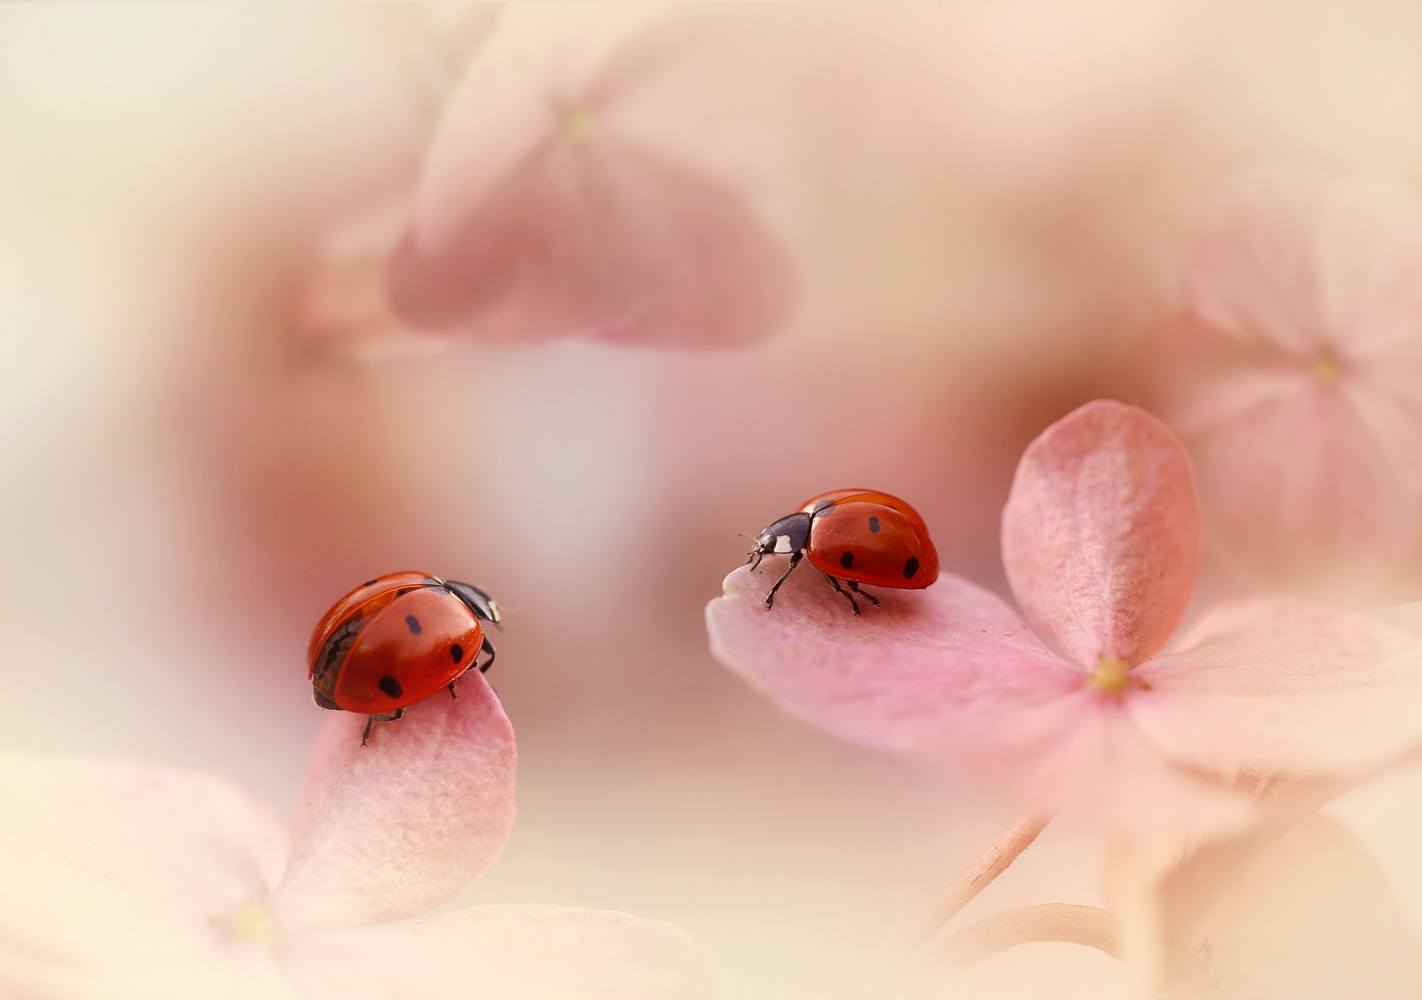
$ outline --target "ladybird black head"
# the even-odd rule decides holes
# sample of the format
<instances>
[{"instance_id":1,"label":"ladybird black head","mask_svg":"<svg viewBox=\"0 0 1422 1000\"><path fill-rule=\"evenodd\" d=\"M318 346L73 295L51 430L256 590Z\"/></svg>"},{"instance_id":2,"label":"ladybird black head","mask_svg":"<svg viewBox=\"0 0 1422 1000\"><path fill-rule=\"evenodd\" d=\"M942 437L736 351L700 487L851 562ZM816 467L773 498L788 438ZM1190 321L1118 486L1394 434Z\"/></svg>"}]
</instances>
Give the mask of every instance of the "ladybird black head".
<instances>
[{"instance_id":1,"label":"ladybird black head","mask_svg":"<svg viewBox=\"0 0 1422 1000\"><path fill-rule=\"evenodd\" d=\"M770 525L757 536L753 547L748 554L747 563L751 565L753 571L759 564L761 559L768 554L791 554L802 551L808 544L812 517L809 513L799 512L780 519Z\"/></svg>"},{"instance_id":2,"label":"ladybird black head","mask_svg":"<svg viewBox=\"0 0 1422 1000\"><path fill-rule=\"evenodd\" d=\"M483 590L468 584L456 581L445 581L446 587L478 617L496 624L502 622L502 612L496 600Z\"/></svg>"}]
</instances>

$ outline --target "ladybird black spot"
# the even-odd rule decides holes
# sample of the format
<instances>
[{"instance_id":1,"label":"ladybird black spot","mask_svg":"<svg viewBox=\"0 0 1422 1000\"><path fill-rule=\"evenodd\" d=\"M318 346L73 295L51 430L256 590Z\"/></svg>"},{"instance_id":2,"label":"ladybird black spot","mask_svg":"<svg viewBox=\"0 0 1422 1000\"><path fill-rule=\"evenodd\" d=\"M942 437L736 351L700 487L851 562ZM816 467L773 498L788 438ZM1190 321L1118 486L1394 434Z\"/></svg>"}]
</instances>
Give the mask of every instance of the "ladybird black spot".
<instances>
[{"instance_id":1,"label":"ladybird black spot","mask_svg":"<svg viewBox=\"0 0 1422 1000\"><path fill-rule=\"evenodd\" d=\"M408 627L413 634L419 635L422 631L422 627L417 617L413 615L407 615L405 620Z\"/></svg>"},{"instance_id":2,"label":"ladybird black spot","mask_svg":"<svg viewBox=\"0 0 1422 1000\"><path fill-rule=\"evenodd\" d=\"M846 569L852 569L854 561L853 553L849 551L845 551L841 556L839 561L841 566Z\"/></svg>"},{"instance_id":3,"label":"ladybird black spot","mask_svg":"<svg viewBox=\"0 0 1422 1000\"><path fill-rule=\"evenodd\" d=\"M450 646L450 654L452 661L456 664L460 663L463 658L464 652L460 644L456 643Z\"/></svg>"},{"instance_id":4,"label":"ladybird black spot","mask_svg":"<svg viewBox=\"0 0 1422 1000\"><path fill-rule=\"evenodd\" d=\"M870 516L868 521L871 532L877 534L881 528L880 522L877 516Z\"/></svg>"},{"instance_id":5,"label":"ladybird black spot","mask_svg":"<svg viewBox=\"0 0 1422 1000\"><path fill-rule=\"evenodd\" d=\"M370 587L378 582L378 578L374 578L365 582L360 586L364 587Z\"/></svg>"},{"instance_id":6,"label":"ladybird black spot","mask_svg":"<svg viewBox=\"0 0 1422 1000\"><path fill-rule=\"evenodd\" d=\"M903 574L906 579L911 579L918 571L920 567L920 563L916 556L910 556L907 560L904 566Z\"/></svg>"},{"instance_id":7,"label":"ladybird black spot","mask_svg":"<svg viewBox=\"0 0 1422 1000\"><path fill-rule=\"evenodd\" d=\"M402 687L394 677L388 676L382 676L378 683L380 690L386 695L391 698L397 698L401 696L403 692Z\"/></svg>"}]
</instances>

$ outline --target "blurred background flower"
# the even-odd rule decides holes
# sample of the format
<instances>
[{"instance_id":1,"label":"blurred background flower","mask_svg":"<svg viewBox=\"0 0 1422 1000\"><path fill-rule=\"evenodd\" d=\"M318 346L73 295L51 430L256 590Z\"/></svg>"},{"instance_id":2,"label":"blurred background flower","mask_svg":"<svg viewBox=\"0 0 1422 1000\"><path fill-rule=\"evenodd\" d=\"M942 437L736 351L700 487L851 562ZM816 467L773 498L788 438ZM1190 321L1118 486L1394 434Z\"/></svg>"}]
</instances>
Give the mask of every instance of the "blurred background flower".
<instances>
[{"instance_id":1,"label":"blurred background flower","mask_svg":"<svg viewBox=\"0 0 1422 1000\"><path fill-rule=\"evenodd\" d=\"M625 910L683 925L768 995L863 996L950 875L1008 819L971 795L789 724L712 662L701 610L766 518L823 489L867 481L909 498L927 517L946 568L1004 593L996 530L1017 457L1040 430L1087 399L1137 393L1134 346L1174 312L1185 250L1223 191L1258 161L1342 164L1411 185L1422 163L1422 127L1406 112L1422 89L1422 14L1409 2L1189 4L1100 0L1050 13L1025 3L734 6L684 37L618 10L605 30L583 5L541 5L547 23L578 13L580 48L612 54L630 37L678 55L636 89L655 149L738 190L782 247L796 272L794 313L758 343L728 352L641 351L576 337L529 345L463 337L414 350L384 295L328 297L369 332L397 330L360 362L313 334L313 276L334 259L376 272L407 226L421 163L452 88L495 45L504 17L464 22L441 7L7 6L0 10L0 317L7 335L0 390L5 471L5 679L22 697L5 728L8 747L180 762L235 779L285 809L316 720L301 658L312 621L338 593L376 573L413 564L489 587L511 609L493 682L520 727L519 830L479 897ZM1096 897L1090 842L1051 829L979 906ZM1405 772L1352 819L1371 836L1410 920L1422 906L1413 840L1418 776ZM1030 964L1093 995L1116 974L1109 962L1041 946ZM355 257L332 256L332 235L393 205L362 237Z\"/></svg>"}]
</instances>

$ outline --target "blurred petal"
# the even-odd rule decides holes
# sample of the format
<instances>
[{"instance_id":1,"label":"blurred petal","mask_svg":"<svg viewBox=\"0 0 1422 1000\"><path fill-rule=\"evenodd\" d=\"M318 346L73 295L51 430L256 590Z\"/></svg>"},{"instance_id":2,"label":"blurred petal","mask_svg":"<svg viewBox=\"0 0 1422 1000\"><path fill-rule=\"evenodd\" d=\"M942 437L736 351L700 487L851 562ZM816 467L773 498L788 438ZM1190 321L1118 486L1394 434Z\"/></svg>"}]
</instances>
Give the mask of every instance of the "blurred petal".
<instances>
[{"instance_id":1,"label":"blurred petal","mask_svg":"<svg viewBox=\"0 0 1422 1000\"><path fill-rule=\"evenodd\" d=\"M1218 333L1255 346L1270 348L1306 360L1326 346L1328 333L1322 314L1322 295L1311 227L1320 193L1317 179L1270 171L1253 174L1240 183L1212 228L1197 240L1184 266L1184 298L1187 309Z\"/></svg>"},{"instance_id":2,"label":"blurred petal","mask_svg":"<svg viewBox=\"0 0 1422 1000\"><path fill-rule=\"evenodd\" d=\"M1199 634L1209 637L1195 647L1157 657L1137 670L1150 691L1129 702L1134 718L1165 755L1182 764L1234 776L1243 768L1290 774L1333 774L1380 764L1422 744L1422 643L1401 631L1373 621L1301 605L1277 604L1221 612L1229 621L1201 621Z\"/></svg>"},{"instance_id":3,"label":"blurred petal","mask_svg":"<svg viewBox=\"0 0 1422 1000\"><path fill-rule=\"evenodd\" d=\"M365 716L333 711L324 721L314 749L298 813L291 860L276 894L276 904L287 927L343 927L395 919L426 911L472 882L491 864L506 839L513 820L516 749L512 728L495 694L481 675L470 671L458 682L458 698L433 697L408 708L402 721L376 724L367 748L359 743Z\"/></svg>"},{"instance_id":4,"label":"blurred petal","mask_svg":"<svg viewBox=\"0 0 1422 1000\"><path fill-rule=\"evenodd\" d=\"M1028 447L1019 465L1002 522L1003 559L1012 588L1030 622L1080 663L1088 666L1111 656L1136 664L1162 647L1189 604L1198 569L1202 529L1190 461L1182 445L1154 416L1112 400L1089 403L1051 426Z\"/></svg>"},{"instance_id":5,"label":"blurred petal","mask_svg":"<svg viewBox=\"0 0 1422 1000\"><path fill-rule=\"evenodd\" d=\"M140 765L12 755L0 759L0 784L6 799L6 817L0 832L0 992L7 997L281 996L285 985L262 940L233 931L233 916L264 899L279 875L286 851L286 834L269 809L225 782L198 773Z\"/></svg>"},{"instance_id":6,"label":"blurred petal","mask_svg":"<svg viewBox=\"0 0 1422 1000\"><path fill-rule=\"evenodd\" d=\"M447 247L428 254L408 239L391 262L391 294L395 310L415 325L468 328L499 339L524 339L574 335L659 346L706 347L734 346L766 338L788 319L792 298L791 267L786 253L739 190L678 161L617 136L595 134L583 139L563 139L539 151L506 177L487 201L463 215L460 231Z\"/></svg>"},{"instance_id":7,"label":"blurred petal","mask_svg":"<svg viewBox=\"0 0 1422 1000\"><path fill-rule=\"evenodd\" d=\"M1373 566L1402 557L1418 531L1419 515L1416 493L1408 482L1408 466L1394 461L1338 386L1321 384L1316 379L1194 439L1191 443L1198 465L1201 492L1212 533L1218 534L1225 559L1255 571L1287 574L1324 573L1351 565ZM1202 394L1213 391L1204 384L1197 387Z\"/></svg>"},{"instance_id":8,"label":"blurred petal","mask_svg":"<svg viewBox=\"0 0 1422 1000\"><path fill-rule=\"evenodd\" d=\"M1422 951L1384 871L1357 839L1331 821L1316 818L1283 835L1228 843L1203 850L1169 876L1161 886L1167 936L1175 957L1174 981L1168 995L1179 998L1248 997L1257 1000L1329 1000L1350 996L1395 1000L1422 995Z\"/></svg>"},{"instance_id":9,"label":"blurred petal","mask_svg":"<svg viewBox=\"0 0 1422 1000\"><path fill-rule=\"evenodd\" d=\"M474 996L489 1000L657 1000L709 998L720 994L721 974L705 951L674 926L621 913L539 905L474 907L439 916L375 927L316 935L288 965L311 997L414 996L436 1000Z\"/></svg>"},{"instance_id":10,"label":"blurred petal","mask_svg":"<svg viewBox=\"0 0 1422 1000\"><path fill-rule=\"evenodd\" d=\"M745 193L730 181L660 147L655 128L625 129L617 109L657 60L642 46L630 46L625 67L610 49L646 11L616 23L522 18L523 29L498 40L474 65L446 114L420 182L413 225L390 263L388 275L392 307L407 321L423 328L469 330L487 338L525 340L573 335L656 346L724 348L765 339L788 319L795 291L789 256Z\"/></svg>"},{"instance_id":11,"label":"blurred petal","mask_svg":"<svg viewBox=\"0 0 1422 1000\"><path fill-rule=\"evenodd\" d=\"M1050 700L1083 684L1083 673L1047 649L1000 599L961 578L945 574L927 590L883 593L883 606L857 618L812 568L801 567L782 588L771 611L762 602L783 563L767 561L761 573L740 567L724 580L725 595L708 604L707 618L713 654L790 712L846 740L873 748L900 752L922 749L967 724L978 730L1013 724L1012 713L1026 705Z\"/></svg>"}]
</instances>

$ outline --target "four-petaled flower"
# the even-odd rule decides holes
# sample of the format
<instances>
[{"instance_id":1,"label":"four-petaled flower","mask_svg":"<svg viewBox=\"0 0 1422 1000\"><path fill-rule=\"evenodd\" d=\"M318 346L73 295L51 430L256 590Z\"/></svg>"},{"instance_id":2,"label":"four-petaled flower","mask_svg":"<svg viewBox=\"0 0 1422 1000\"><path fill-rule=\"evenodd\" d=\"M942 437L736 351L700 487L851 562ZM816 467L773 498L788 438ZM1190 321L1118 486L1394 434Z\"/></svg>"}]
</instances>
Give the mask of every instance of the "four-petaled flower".
<instances>
[{"instance_id":1,"label":"four-petaled flower","mask_svg":"<svg viewBox=\"0 0 1422 1000\"><path fill-rule=\"evenodd\" d=\"M1003 517L1002 546L1007 575L1026 622L994 595L950 573L926 591L887 594L881 610L860 619L846 615L830 589L806 576L791 582L771 613L763 607L764 583L744 567L727 576L724 596L710 602L708 623L714 654L792 712L843 738L866 746L929 757L1031 810L1121 832L1202 833L1246 826L1260 807L1260 780L1335 779L1382 763L1422 742L1422 649L1408 634L1381 623L1300 605L1264 603L1217 610L1168 644L1191 598L1199 561L1201 526L1190 459L1165 426L1142 410L1102 400L1077 410L1044 432L1024 453Z\"/></svg>"},{"instance_id":2,"label":"four-petaled flower","mask_svg":"<svg viewBox=\"0 0 1422 1000\"><path fill-rule=\"evenodd\" d=\"M674 927L619 914L553 906L477 906L437 915L427 913L478 876L499 852L513 821L516 750L512 729L492 690L478 673L463 678L457 699L432 699L412 707L403 722L381 727L367 749L359 745L363 717L334 712L323 722L291 835L267 808L219 778L160 767L16 756L0 759L8 816L0 831L0 993L9 998L219 997L336 998L385 997L620 998L713 996L718 977L701 950Z\"/></svg>"}]
</instances>

